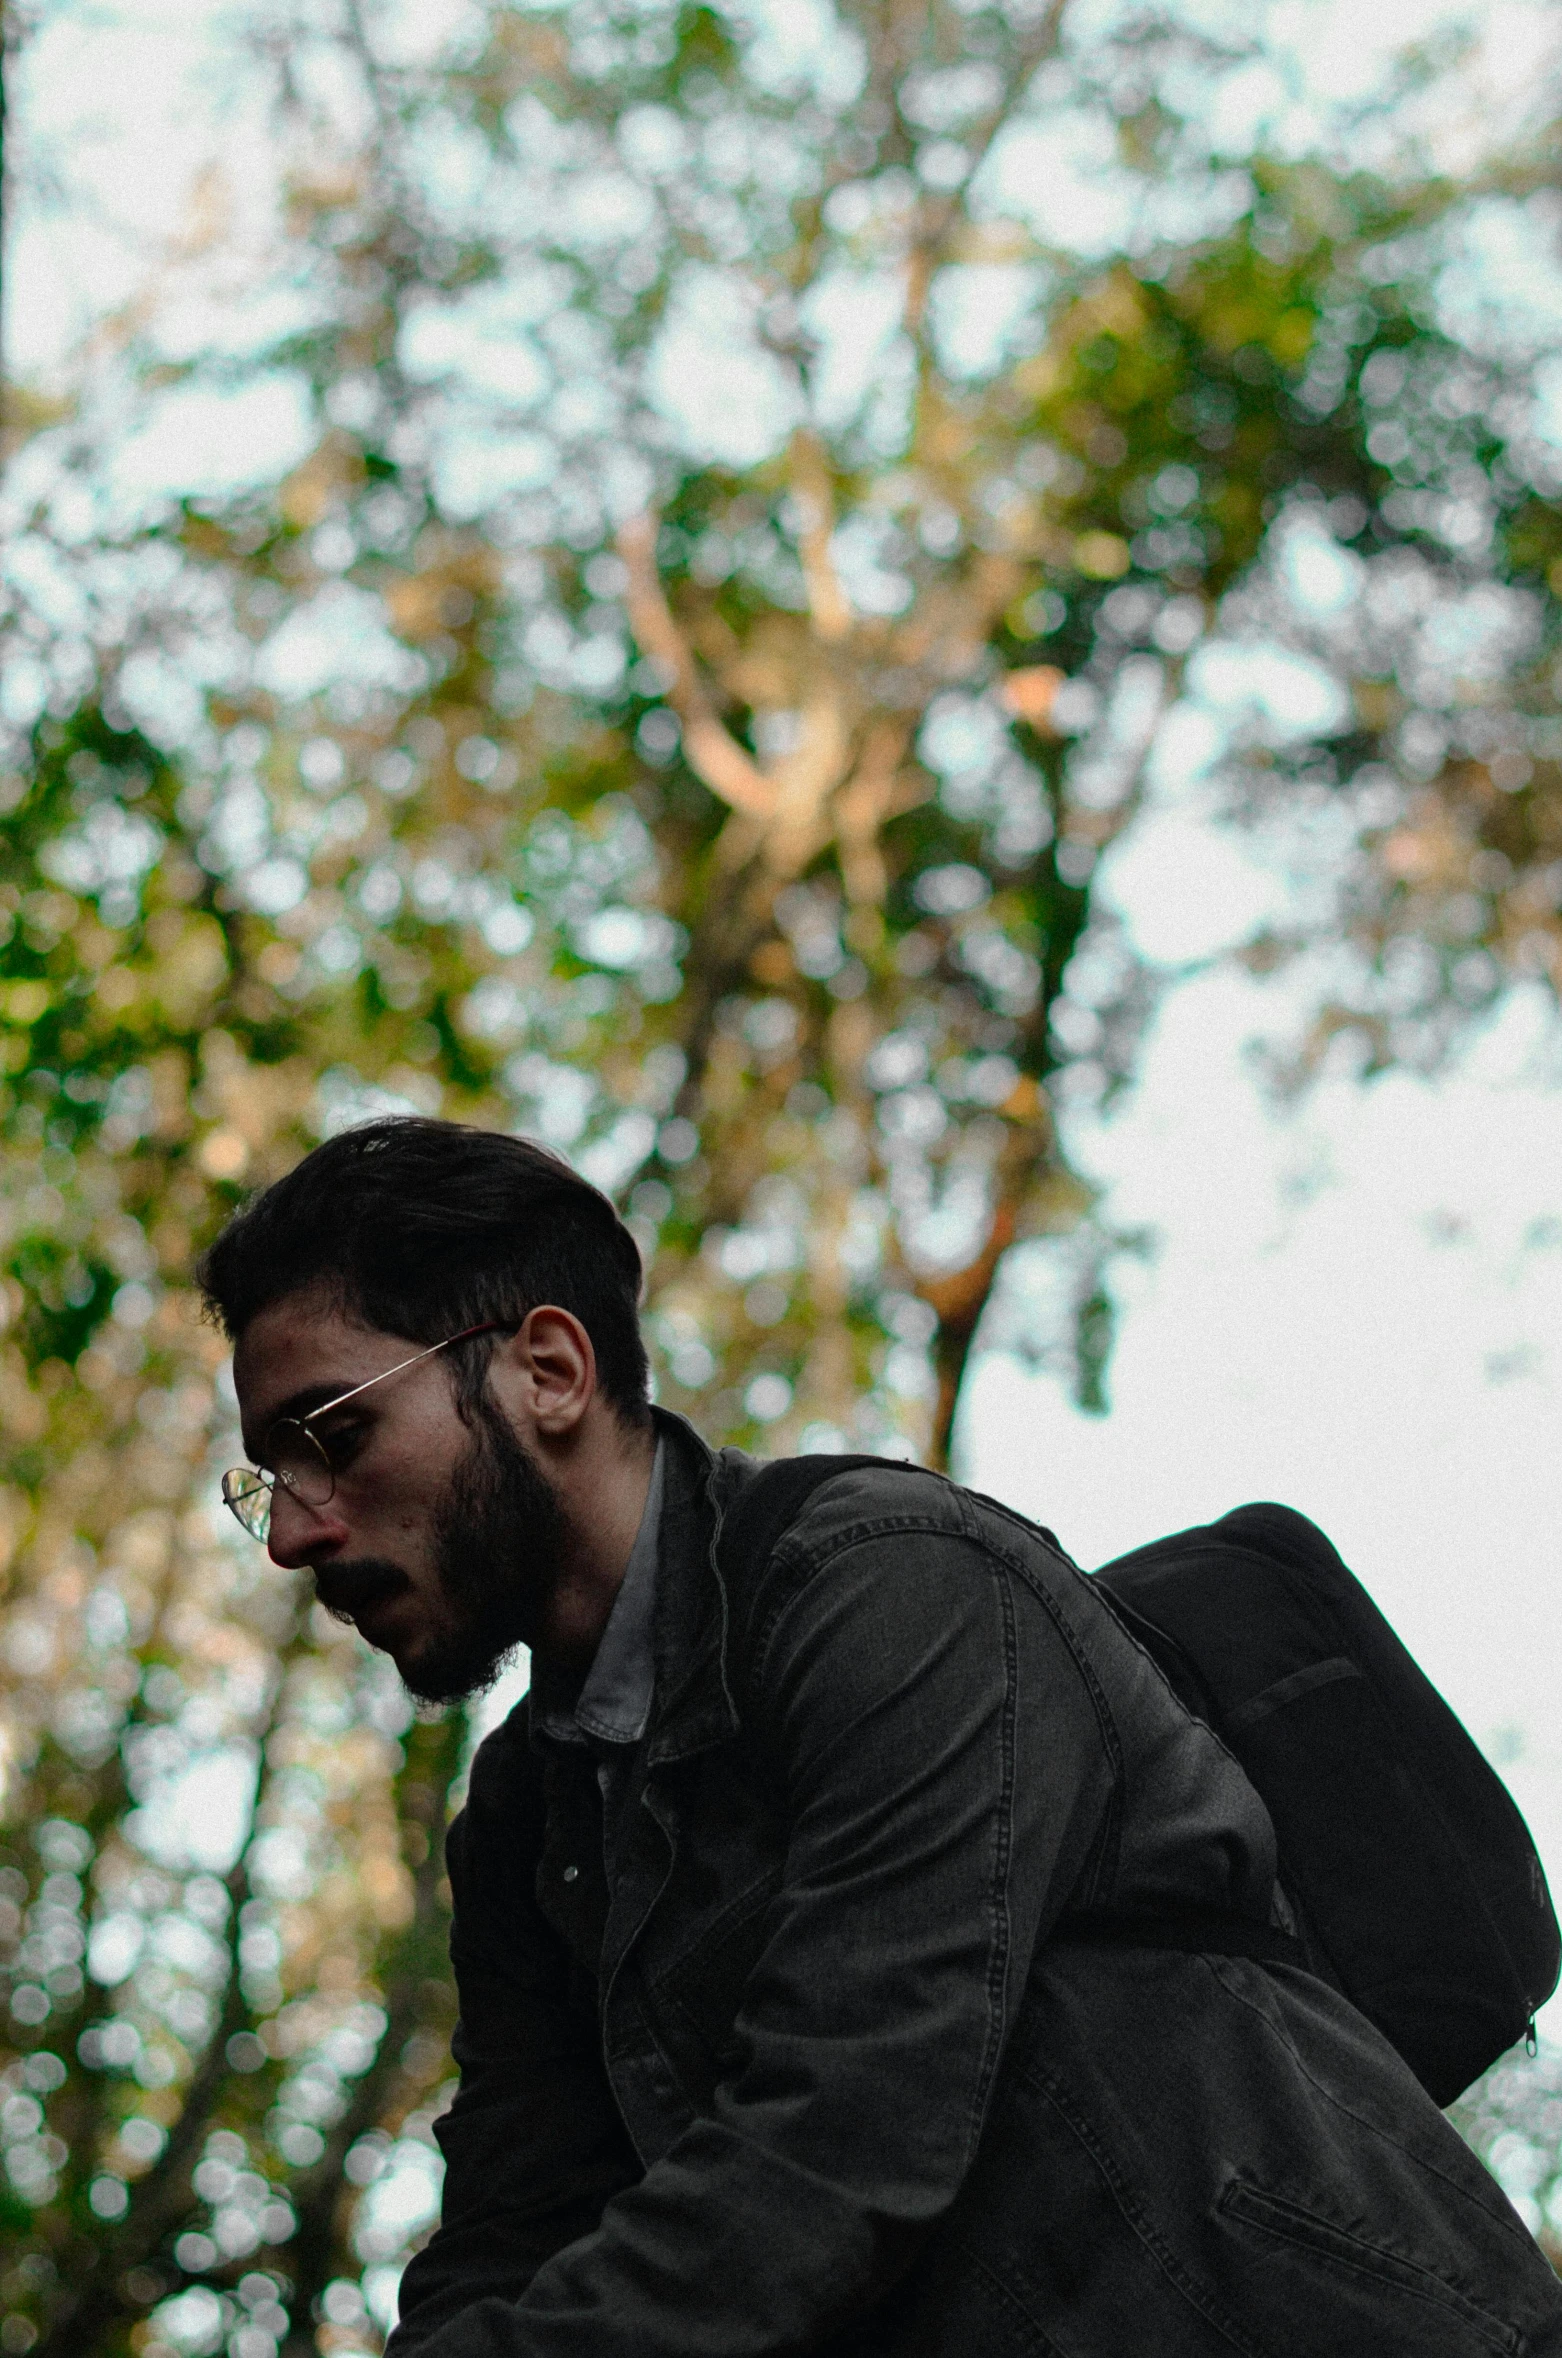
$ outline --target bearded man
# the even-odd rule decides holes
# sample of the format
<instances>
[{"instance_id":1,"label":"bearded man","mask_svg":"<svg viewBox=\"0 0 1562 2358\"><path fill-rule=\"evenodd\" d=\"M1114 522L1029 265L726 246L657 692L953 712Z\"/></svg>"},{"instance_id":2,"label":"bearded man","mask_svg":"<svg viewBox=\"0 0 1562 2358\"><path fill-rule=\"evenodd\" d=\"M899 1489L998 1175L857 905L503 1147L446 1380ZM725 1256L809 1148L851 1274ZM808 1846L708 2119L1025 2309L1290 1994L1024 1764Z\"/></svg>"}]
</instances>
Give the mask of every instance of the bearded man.
<instances>
[{"instance_id":1,"label":"bearded man","mask_svg":"<svg viewBox=\"0 0 1562 2358\"><path fill-rule=\"evenodd\" d=\"M636 1247L608 1201L537 1145L430 1121L377 1122L327 1142L235 1219L204 1263L206 1296L231 1338L249 1467L225 1478L234 1513L432 1702L479 1691L518 1645L532 1649L531 1693L481 1747L449 1844L460 2090L437 2131L447 2164L441 2227L406 2271L390 2358L969 2358L978 2350L1091 2358L1562 2358L1562 2291L1513 2211L1386 2041L1290 1948L1272 1826L1256 1791L1048 1534L938 1476L896 1464L848 1459L786 1514L751 1460L648 1404ZM1113 1945L1090 1927L1164 1917L1215 1927L1195 1946Z\"/></svg>"}]
</instances>

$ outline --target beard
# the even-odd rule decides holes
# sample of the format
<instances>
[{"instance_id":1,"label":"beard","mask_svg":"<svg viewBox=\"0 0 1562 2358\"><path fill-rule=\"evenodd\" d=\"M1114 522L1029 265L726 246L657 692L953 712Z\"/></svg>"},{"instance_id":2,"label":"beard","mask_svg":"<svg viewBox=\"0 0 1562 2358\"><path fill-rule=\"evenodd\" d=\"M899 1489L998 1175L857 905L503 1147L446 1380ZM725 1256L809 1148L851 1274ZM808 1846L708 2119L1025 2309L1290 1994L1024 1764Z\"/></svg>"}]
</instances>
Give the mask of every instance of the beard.
<instances>
[{"instance_id":1,"label":"beard","mask_svg":"<svg viewBox=\"0 0 1562 2358\"><path fill-rule=\"evenodd\" d=\"M470 1447L453 1471L433 1516L434 1593L429 1625L412 1647L394 1652L404 1685L417 1702L437 1706L465 1699L491 1686L519 1645L527 1642L538 1623L540 1608L557 1582L566 1523L558 1495L495 1404L480 1398ZM318 1602L335 1618L354 1626L376 1597L407 1588L406 1574L388 1559L362 1558L319 1566L315 1576Z\"/></svg>"},{"instance_id":2,"label":"beard","mask_svg":"<svg viewBox=\"0 0 1562 2358\"><path fill-rule=\"evenodd\" d=\"M411 1646L388 1645L403 1685L417 1703L461 1702L491 1686L517 1647L530 1644L559 1576L567 1525L560 1497L499 1408L485 1396L477 1401L470 1447L457 1465L432 1516L434 1586L428 1619ZM333 1619L357 1628L379 1596L392 1596L409 1585L400 1565L376 1555L316 1567L316 1597Z\"/></svg>"},{"instance_id":3,"label":"beard","mask_svg":"<svg viewBox=\"0 0 1562 2358\"><path fill-rule=\"evenodd\" d=\"M472 1445L455 1469L434 1517L435 1564L444 1613L440 1625L401 1668L402 1680L417 1701L431 1705L452 1703L486 1691L536 1625L538 1605L555 1584L564 1539L564 1515L556 1492L496 1405L485 1397L478 1400Z\"/></svg>"}]
</instances>

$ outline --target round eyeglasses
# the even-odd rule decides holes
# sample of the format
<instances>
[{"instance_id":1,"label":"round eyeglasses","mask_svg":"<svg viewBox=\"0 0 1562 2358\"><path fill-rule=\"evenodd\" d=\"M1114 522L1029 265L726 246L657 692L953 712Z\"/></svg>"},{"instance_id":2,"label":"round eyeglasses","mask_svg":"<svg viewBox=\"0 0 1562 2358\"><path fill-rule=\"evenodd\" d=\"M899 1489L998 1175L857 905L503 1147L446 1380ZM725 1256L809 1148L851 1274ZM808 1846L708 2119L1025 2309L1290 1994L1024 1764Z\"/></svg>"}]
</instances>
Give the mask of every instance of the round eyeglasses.
<instances>
[{"instance_id":1,"label":"round eyeglasses","mask_svg":"<svg viewBox=\"0 0 1562 2358\"><path fill-rule=\"evenodd\" d=\"M496 1329L502 1322L489 1321L469 1328L417 1352L378 1375L329 1400L302 1418L285 1417L276 1421L267 1432L262 1453L266 1461L264 1468L236 1467L222 1474L222 1499L249 1536L263 1543L268 1539L275 1486L280 1484L303 1505L316 1509L328 1503L336 1488L336 1473L326 1444L311 1428L315 1422L352 1399L459 1342Z\"/></svg>"}]
</instances>

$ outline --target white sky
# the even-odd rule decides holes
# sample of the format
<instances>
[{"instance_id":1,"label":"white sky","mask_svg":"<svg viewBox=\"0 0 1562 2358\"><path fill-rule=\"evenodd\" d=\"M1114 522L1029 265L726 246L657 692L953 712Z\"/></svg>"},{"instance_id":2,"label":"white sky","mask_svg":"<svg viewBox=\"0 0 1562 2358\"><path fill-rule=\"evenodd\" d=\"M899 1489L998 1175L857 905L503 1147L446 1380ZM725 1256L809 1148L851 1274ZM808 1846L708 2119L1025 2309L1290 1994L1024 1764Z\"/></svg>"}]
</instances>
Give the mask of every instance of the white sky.
<instances>
[{"instance_id":1,"label":"white sky","mask_svg":"<svg viewBox=\"0 0 1562 2358\"><path fill-rule=\"evenodd\" d=\"M1557 1449L1562 1401L1562 1182L1557 1094L1524 1071L1535 1037L1520 1008L1461 1074L1430 1087L1396 1076L1363 1090L1333 1083L1286 1119L1266 1111L1243 1051L1254 1032L1285 1028L1283 997L1221 973L1178 986L1165 1000L1134 1094L1079 1150L1110 1187L1110 1216L1158 1231L1155 1258L1118 1280L1124 1306L1106 1419L1077 1414L1057 1384L990 1357L973 1372L960 1433L964 1476L1051 1524L1085 1564L1253 1497L1279 1497L1320 1521L1509 1780L1562 1890L1562 1634ZM21 226L7 276L7 340L14 369L52 374L104 314L158 274L157 248L180 235L196 173L219 149L240 167L255 128L223 98L210 47L216 0L128 0L92 10L73 0L52 10L17 97L34 140L56 146L94 198L95 216L34 210ZM1395 47L1468 13L1415 0L1289 0L1273 12L1274 48L1228 96L1233 139L1269 120L1298 147L1314 135L1317 105L1356 96ZM1192 808L1120 861L1110 881L1135 934L1153 955L1202 950L1243 927L1260 886ZM1482 52L1434 130L1450 163L1529 97L1556 24L1548 8L1493 0L1480 14ZM1191 907L1200 939L1178 939Z\"/></svg>"},{"instance_id":2,"label":"white sky","mask_svg":"<svg viewBox=\"0 0 1562 2358\"><path fill-rule=\"evenodd\" d=\"M974 1371L963 1408L961 1474L1045 1522L1086 1566L1251 1499L1278 1498L1319 1522L1508 1780L1562 1889L1562 1751L1555 1700L1562 1683L1562 1529L1556 1488L1562 1421L1562 1196L1557 1159L1562 1113L1556 1090L1522 1079L1525 1010L1457 1077L1432 1086L1394 1075L1363 1089L1335 1083L1287 1120L1269 1113L1243 1060L1246 1040L1277 1025L1274 996L1224 974L1179 987L1164 1004L1134 1096L1086 1150L1086 1162L1111 1183L1110 1214L1159 1231L1154 1260L1119 1279L1124 1306L1105 1419L1079 1414L1058 1382L991 1357Z\"/></svg>"}]
</instances>

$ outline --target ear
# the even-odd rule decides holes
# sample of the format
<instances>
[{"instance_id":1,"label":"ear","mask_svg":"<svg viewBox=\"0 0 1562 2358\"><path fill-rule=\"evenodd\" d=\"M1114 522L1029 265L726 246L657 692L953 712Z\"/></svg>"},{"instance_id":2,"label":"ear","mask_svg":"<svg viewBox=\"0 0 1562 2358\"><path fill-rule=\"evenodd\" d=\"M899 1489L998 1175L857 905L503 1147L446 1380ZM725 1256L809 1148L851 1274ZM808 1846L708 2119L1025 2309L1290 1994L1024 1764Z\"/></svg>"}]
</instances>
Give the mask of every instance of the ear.
<instances>
[{"instance_id":1,"label":"ear","mask_svg":"<svg viewBox=\"0 0 1562 2358\"><path fill-rule=\"evenodd\" d=\"M527 1414L539 1437L563 1442L572 1437L587 1412L598 1388L594 1347L580 1319L555 1305L541 1305L531 1310L504 1353L514 1376L520 1379Z\"/></svg>"}]
</instances>

